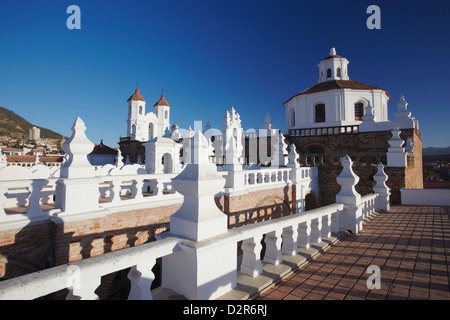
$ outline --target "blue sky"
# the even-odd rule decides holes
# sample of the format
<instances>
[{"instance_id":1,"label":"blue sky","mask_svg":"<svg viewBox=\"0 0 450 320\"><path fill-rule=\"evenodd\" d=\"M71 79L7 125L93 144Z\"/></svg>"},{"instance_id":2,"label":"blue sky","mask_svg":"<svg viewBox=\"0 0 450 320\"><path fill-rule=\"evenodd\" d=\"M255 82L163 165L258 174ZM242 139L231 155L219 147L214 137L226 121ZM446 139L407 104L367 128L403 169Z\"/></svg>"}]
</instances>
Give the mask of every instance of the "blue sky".
<instances>
[{"instance_id":1,"label":"blue sky","mask_svg":"<svg viewBox=\"0 0 450 320\"><path fill-rule=\"evenodd\" d=\"M78 115L86 122L88 138L97 144L102 138L107 145L116 148L120 136L126 136L127 99L132 95L138 81L141 93L147 101L147 112L153 111L153 106L164 89L166 99L171 106L171 122L185 128L197 121L210 121L213 127L221 128L223 114L233 106L240 113L244 128L260 129L267 111L276 128L285 129L285 111L282 103L294 95L316 83L318 78L317 64L326 57L333 42L338 54L348 58L350 79L385 88L391 96L388 106L391 120L396 112L400 95L405 95L409 109L419 121L424 147L444 147L450 145L449 121L450 117L448 93L450 88L450 1L355 1L233 0L95 1L64 0L46 1L0 0L0 105L14 111L34 124L70 136L73 122ZM67 6L77 4L81 10L81 30L70 30L66 28ZM381 10L381 30L369 30L366 26L367 6L377 4Z\"/></svg>"}]
</instances>

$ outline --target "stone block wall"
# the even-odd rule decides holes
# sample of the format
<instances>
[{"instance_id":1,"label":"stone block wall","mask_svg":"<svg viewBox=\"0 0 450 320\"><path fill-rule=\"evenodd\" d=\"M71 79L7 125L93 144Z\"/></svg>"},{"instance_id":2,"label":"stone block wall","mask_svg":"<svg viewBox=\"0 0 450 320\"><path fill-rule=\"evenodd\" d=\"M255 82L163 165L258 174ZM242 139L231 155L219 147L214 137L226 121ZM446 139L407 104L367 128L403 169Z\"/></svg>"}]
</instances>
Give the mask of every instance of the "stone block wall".
<instances>
[{"instance_id":1,"label":"stone block wall","mask_svg":"<svg viewBox=\"0 0 450 320\"><path fill-rule=\"evenodd\" d=\"M414 153L407 168L401 168L387 167L387 159L386 154L390 146L388 142L392 136L390 131L351 133L332 135L301 136L286 136L289 144L294 143L300 155L301 165L315 165L319 167L319 199L320 205L327 205L335 203L335 198L340 189L335 179L342 170L340 159L347 154L354 163L352 170L359 176L360 180L356 187L356 191L362 195L371 194L375 182L372 177L376 173L378 163L382 162L385 167L385 171L388 175L387 185L392 189L391 203L396 204L401 203L400 188L423 188L422 159L422 144L420 132L415 129L401 130L400 137L405 141L410 138L414 147Z\"/></svg>"}]
</instances>

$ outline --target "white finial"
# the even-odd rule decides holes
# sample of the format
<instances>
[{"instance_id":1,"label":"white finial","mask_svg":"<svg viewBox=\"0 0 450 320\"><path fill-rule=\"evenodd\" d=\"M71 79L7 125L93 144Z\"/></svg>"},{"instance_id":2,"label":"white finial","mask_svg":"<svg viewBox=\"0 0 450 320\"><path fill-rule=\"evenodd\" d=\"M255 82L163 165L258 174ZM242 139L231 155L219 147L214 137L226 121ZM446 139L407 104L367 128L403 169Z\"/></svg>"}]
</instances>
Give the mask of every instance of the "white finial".
<instances>
[{"instance_id":1,"label":"white finial","mask_svg":"<svg viewBox=\"0 0 450 320\"><path fill-rule=\"evenodd\" d=\"M330 55L332 56L336 55L336 51L334 47L333 46L330 50Z\"/></svg>"},{"instance_id":2,"label":"white finial","mask_svg":"<svg viewBox=\"0 0 450 320\"><path fill-rule=\"evenodd\" d=\"M72 136L62 146L62 148L68 157L68 159L61 168L60 178L69 178L88 177L93 176L94 168L88 160L87 156L93 149L95 145L85 135L86 126L79 116L74 123L72 130Z\"/></svg>"},{"instance_id":3,"label":"white finial","mask_svg":"<svg viewBox=\"0 0 450 320\"><path fill-rule=\"evenodd\" d=\"M296 150L295 144L291 144L290 151L288 155L289 162L288 163L287 167L292 168L296 168L300 167L300 165L298 161L299 157L299 155Z\"/></svg>"},{"instance_id":4,"label":"white finial","mask_svg":"<svg viewBox=\"0 0 450 320\"><path fill-rule=\"evenodd\" d=\"M359 177L353 172L352 167L353 162L347 154L341 159L343 167L343 169L339 176L336 179L341 188L340 192L336 196L336 202L338 203L349 204L354 205L359 204L361 196L355 189L356 184L359 182Z\"/></svg>"},{"instance_id":5,"label":"white finial","mask_svg":"<svg viewBox=\"0 0 450 320\"><path fill-rule=\"evenodd\" d=\"M404 111L408 110L407 109L407 106L408 104L405 99L403 95L401 95L399 103L397 104L399 108L399 112Z\"/></svg>"}]
</instances>

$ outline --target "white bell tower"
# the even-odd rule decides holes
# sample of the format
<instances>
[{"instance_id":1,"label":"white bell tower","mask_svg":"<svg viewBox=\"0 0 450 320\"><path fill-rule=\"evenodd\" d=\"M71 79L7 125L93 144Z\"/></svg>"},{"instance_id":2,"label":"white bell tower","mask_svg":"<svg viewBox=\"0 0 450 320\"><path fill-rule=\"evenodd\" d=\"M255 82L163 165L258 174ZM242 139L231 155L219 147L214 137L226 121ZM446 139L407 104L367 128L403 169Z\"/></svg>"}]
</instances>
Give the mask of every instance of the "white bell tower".
<instances>
[{"instance_id":1,"label":"white bell tower","mask_svg":"<svg viewBox=\"0 0 450 320\"><path fill-rule=\"evenodd\" d=\"M146 124L145 113L146 100L142 97L140 93L138 88L136 88L135 92L128 100L128 108L127 131L127 136L131 138L131 140L146 141L148 138L148 129Z\"/></svg>"},{"instance_id":2,"label":"white bell tower","mask_svg":"<svg viewBox=\"0 0 450 320\"><path fill-rule=\"evenodd\" d=\"M168 133L168 137L170 137L170 106L165 99L164 94L163 92L160 99L154 105L156 117L157 117L158 121L156 136L166 136Z\"/></svg>"}]
</instances>

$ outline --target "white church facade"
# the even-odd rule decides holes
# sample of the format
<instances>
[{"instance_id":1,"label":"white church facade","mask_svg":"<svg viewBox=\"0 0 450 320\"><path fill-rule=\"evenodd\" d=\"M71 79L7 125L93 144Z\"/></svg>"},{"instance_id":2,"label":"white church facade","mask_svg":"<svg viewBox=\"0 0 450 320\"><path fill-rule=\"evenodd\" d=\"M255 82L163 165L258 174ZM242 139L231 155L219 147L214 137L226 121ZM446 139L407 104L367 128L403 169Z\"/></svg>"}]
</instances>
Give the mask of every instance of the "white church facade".
<instances>
[{"instance_id":1,"label":"white church facade","mask_svg":"<svg viewBox=\"0 0 450 320\"><path fill-rule=\"evenodd\" d=\"M165 136L170 129L170 107L162 93L161 98L154 104L155 111L153 112L146 113L146 101L140 93L138 88L136 88L135 93L127 100L128 104L127 135L129 137L133 140L144 142L149 141L156 137Z\"/></svg>"}]
</instances>

